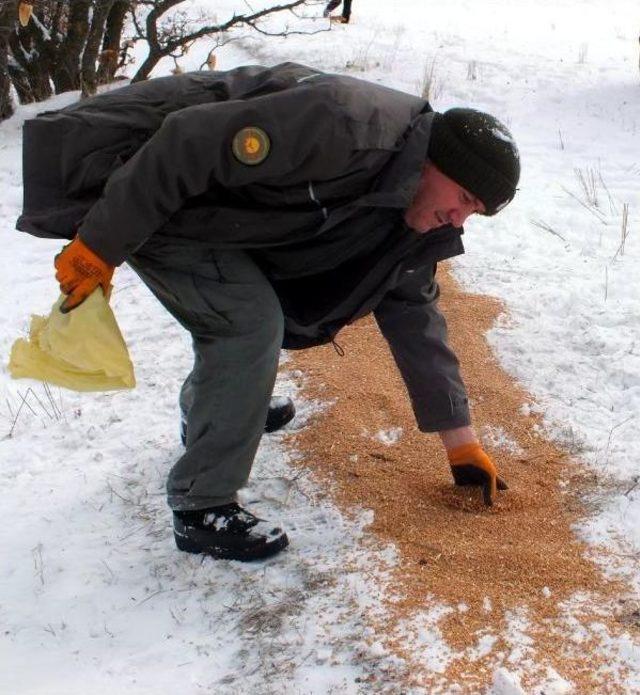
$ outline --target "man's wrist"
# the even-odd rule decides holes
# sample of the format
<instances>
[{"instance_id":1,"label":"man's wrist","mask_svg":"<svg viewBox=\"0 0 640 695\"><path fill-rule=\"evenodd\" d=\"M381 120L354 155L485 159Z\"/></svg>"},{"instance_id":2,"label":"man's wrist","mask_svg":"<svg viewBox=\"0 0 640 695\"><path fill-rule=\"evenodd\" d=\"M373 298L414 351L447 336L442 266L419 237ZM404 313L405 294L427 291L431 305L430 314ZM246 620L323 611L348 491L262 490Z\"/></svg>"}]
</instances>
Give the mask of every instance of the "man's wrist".
<instances>
[{"instance_id":1,"label":"man's wrist","mask_svg":"<svg viewBox=\"0 0 640 695\"><path fill-rule=\"evenodd\" d=\"M448 451L460 446L467 444L479 443L478 437L476 435L474 429L470 426L465 426L461 427L442 431L438 433L444 446Z\"/></svg>"}]
</instances>

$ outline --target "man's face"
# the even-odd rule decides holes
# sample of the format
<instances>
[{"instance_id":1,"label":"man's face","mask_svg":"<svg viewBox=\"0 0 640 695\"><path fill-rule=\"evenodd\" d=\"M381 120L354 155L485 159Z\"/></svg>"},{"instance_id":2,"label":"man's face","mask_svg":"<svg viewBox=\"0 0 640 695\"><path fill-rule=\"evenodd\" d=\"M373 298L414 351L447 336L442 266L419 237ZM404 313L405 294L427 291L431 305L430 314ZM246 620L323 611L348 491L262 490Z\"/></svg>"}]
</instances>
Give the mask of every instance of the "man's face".
<instances>
[{"instance_id":1,"label":"man's face","mask_svg":"<svg viewBox=\"0 0 640 695\"><path fill-rule=\"evenodd\" d=\"M425 233L444 225L450 224L456 227L461 227L466 219L472 214L484 212L484 206L482 202L450 178L445 175L432 164L428 163L423 170L417 191L411 204L404 214L404 218L407 225L419 233Z\"/></svg>"}]
</instances>

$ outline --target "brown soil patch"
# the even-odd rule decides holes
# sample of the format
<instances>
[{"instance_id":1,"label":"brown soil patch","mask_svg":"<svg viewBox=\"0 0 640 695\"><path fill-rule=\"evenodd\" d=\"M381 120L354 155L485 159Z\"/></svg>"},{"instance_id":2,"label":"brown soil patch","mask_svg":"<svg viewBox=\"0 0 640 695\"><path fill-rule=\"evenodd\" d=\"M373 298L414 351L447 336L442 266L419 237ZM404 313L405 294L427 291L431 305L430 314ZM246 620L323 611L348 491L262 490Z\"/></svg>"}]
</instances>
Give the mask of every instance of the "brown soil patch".
<instances>
[{"instance_id":1,"label":"brown soil patch","mask_svg":"<svg viewBox=\"0 0 640 695\"><path fill-rule=\"evenodd\" d=\"M504 635L509 613L524 608L529 624L531 666L526 671L528 684L541 680L541 669L549 665L577 686L578 693L619 692L598 670L605 665L594 650L599 638L588 626L595 615L616 635L630 626L617 615L626 587L605 580L595 565L586 558L589 549L572 533L572 525L587 513L578 496L594 487L594 477L567 454L539 434L540 417L524 413L522 406L532 398L499 367L483 336L503 309L497 301L481 296L464 294L442 266L439 276L443 291L441 303L448 320L452 344L460 358L471 400L474 424L480 434L488 428L500 428L522 451L515 453L488 445L485 437L485 446L510 486L490 511L483 508L478 491L453 487L446 458L438 437L418 432L406 392L387 347L371 318L343 330L338 339L346 354L340 358L331 346L291 354L294 365L307 375L306 396L336 402L315 424L296 434L294 444L306 457L303 463L330 485L341 508L363 507L375 511L371 529L377 538L396 544L402 558L393 581L399 597L389 605L391 623L383 626L388 646L410 662L417 653L406 646L412 641L394 635L393 627L440 602L454 608L438 625L447 643L460 654L440 677L411 663L413 684L426 686L460 683L466 692L479 693L498 665L519 666L504 662L511 651ZM579 644L568 638L567 613L558 605L581 592L589 599L571 614L586 629L587 637ZM373 438L376 432L402 426L404 435L391 447ZM497 639L485 655L472 653L482 635L494 635Z\"/></svg>"}]
</instances>

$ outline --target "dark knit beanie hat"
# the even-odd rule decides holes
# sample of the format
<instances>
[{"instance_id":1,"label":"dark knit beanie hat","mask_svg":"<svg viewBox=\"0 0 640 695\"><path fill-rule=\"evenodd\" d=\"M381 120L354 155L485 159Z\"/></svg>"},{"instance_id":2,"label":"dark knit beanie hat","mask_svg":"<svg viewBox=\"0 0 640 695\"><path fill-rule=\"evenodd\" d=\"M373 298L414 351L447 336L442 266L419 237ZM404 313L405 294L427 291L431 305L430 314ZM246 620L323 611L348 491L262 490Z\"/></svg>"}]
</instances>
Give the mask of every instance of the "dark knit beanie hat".
<instances>
[{"instance_id":1,"label":"dark knit beanie hat","mask_svg":"<svg viewBox=\"0 0 640 695\"><path fill-rule=\"evenodd\" d=\"M520 164L518 150L509 130L491 115L468 108L455 108L442 113L436 113L433 120L428 152L429 159L440 171L481 200L486 209L485 215L494 215L513 199L520 174Z\"/></svg>"}]
</instances>

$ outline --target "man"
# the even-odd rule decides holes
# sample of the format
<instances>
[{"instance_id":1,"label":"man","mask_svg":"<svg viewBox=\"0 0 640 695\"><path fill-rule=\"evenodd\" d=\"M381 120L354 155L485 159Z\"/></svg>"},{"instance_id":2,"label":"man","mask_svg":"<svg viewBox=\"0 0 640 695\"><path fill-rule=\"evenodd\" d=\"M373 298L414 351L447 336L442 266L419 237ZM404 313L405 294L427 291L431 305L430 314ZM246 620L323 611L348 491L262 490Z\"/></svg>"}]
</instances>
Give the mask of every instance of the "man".
<instances>
[{"instance_id":1,"label":"man","mask_svg":"<svg viewBox=\"0 0 640 695\"><path fill-rule=\"evenodd\" d=\"M420 430L440 433L456 484L481 486L486 504L493 504L497 489L507 489L471 427L468 403L455 356L447 344L445 321L436 306L439 290L434 277L438 261L462 253L462 224L472 214L494 215L514 197L520 169L517 149L507 129L492 116L465 108L436 114L424 99L363 81L289 63L272 68L246 67L220 73L196 73L153 80L122 88L27 122L25 134L25 208L18 227L39 235L76 237L55 259L58 281L67 297L63 311L73 311L96 287L108 288L115 267L126 261L193 338L194 366L182 389L180 402L186 423L185 452L171 470L166 487L179 549L243 561L269 556L288 545L286 533L257 518L236 503L236 492L246 483L267 416L281 348L298 349L331 342L342 327L373 311L407 386Z\"/></svg>"},{"instance_id":2,"label":"man","mask_svg":"<svg viewBox=\"0 0 640 695\"><path fill-rule=\"evenodd\" d=\"M330 17L331 19L345 24L349 22L351 14L351 8L352 0L331 0L326 6L323 12L323 17ZM342 14L337 17L331 17L331 12L339 6L342 2L343 7Z\"/></svg>"}]
</instances>

